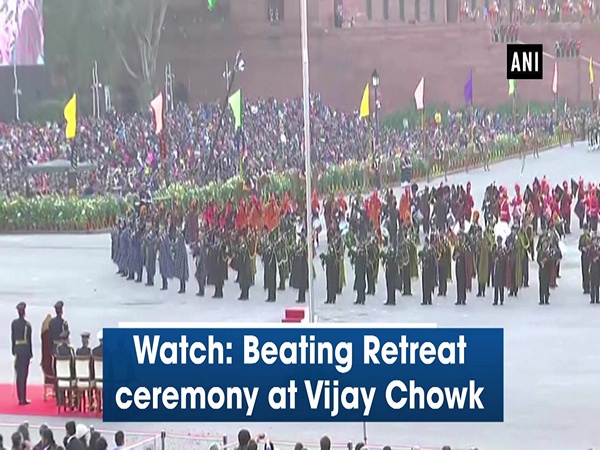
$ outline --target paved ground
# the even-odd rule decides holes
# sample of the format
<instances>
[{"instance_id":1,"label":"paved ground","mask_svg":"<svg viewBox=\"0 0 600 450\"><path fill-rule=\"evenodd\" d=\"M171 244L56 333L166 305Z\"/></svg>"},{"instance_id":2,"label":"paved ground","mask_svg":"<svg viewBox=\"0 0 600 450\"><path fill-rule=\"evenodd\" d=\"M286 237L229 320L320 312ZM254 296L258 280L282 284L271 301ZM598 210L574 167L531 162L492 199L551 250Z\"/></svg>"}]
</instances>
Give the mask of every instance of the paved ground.
<instances>
[{"instance_id":1,"label":"paved ground","mask_svg":"<svg viewBox=\"0 0 600 450\"><path fill-rule=\"evenodd\" d=\"M420 285L415 284L416 295L411 299L401 298L396 308L384 307L384 280L380 279L377 297L368 299L366 307L353 306L354 295L348 287L336 306L323 305L325 285L322 268L317 267L316 291L318 312L321 322L435 322L442 326L505 327L505 424L368 424L370 441L375 444L416 444L435 447L447 443L463 447L476 444L485 449L543 448L549 450L581 449L600 444L597 428L600 361L600 352L595 344L600 323L600 307L591 306L581 293L577 244L578 232L566 241L568 249L563 265L559 288L552 294L550 307L538 307L537 302L537 269L532 270L532 286L502 308L492 308L490 298L480 300L471 295L467 308L455 308L453 296L436 300L434 307L420 308ZM0 329L8 330L18 301L27 301L28 313L36 331L56 300L61 299L66 303L65 311L75 337L83 330L95 332L103 326L114 326L120 321L192 321L279 322L285 307L293 305L296 293L290 289L279 296L276 304L265 304L262 289L253 288L250 302L237 302L238 289L231 283L226 286L226 299L195 298L193 285L186 295L177 295L175 286L167 292L127 282L117 276L109 257L110 238L105 235L90 236L0 236L0 308L5 314L0 315ZM600 154L587 153L585 144L578 144L574 149L567 147L547 152L538 160L528 158L521 176L521 161L514 160L495 165L489 174L480 170L452 176L450 182L472 182L479 207L484 187L494 180L512 189L516 182L524 184L544 175L554 184L581 176L596 180ZM328 433L338 442L362 440L362 424L273 424L250 424L251 431L269 430L273 438L316 442L321 434ZM182 424L165 426L168 430L197 432L203 430L236 435L238 424ZM12 378L8 333L0 342L0 372L5 383ZM161 424L127 424L124 429L155 430L162 428ZM30 382L39 382L42 376L34 365ZM0 417L0 422L12 422L20 419ZM40 351L35 348L37 363Z\"/></svg>"}]
</instances>

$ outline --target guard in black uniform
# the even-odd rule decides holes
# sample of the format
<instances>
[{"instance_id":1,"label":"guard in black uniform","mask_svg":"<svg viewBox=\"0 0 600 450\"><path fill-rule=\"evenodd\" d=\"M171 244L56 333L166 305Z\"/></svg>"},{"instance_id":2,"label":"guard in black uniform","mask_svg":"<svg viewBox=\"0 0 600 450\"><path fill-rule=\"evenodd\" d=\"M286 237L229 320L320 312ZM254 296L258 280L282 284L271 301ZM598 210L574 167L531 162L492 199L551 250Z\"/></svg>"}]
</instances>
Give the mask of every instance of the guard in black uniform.
<instances>
[{"instance_id":1,"label":"guard in black uniform","mask_svg":"<svg viewBox=\"0 0 600 450\"><path fill-rule=\"evenodd\" d=\"M26 396L27 381L30 361L32 358L32 329L31 325L25 318L26 304L22 302L16 306L19 317L12 322L11 327L11 332L12 354L15 359L16 382L19 405L26 405L31 403Z\"/></svg>"},{"instance_id":2,"label":"guard in black uniform","mask_svg":"<svg viewBox=\"0 0 600 450\"><path fill-rule=\"evenodd\" d=\"M63 313L64 305L63 301L57 301L54 306L56 314L56 316L51 319L49 326L49 336L52 346L53 353L56 353L56 348L60 341L60 337L62 333L68 329L68 324L63 317Z\"/></svg>"},{"instance_id":3,"label":"guard in black uniform","mask_svg":"<svg viewBox=\"0 0 600 450\"><path fill-rule=\"evenodd\" d=\"M93 348L92 351L92 356L95 358L103 358L103 332L101 329L97 334L97 338L99 342L99 345Z\"/></svg>"},{"instance_id":4,"label":"guard in black uniform","mask_svg":"<svg viewBox=\"0 0 600 450\"><path fill-rule=\"evenodd\" d=\"M88 332L83 332L81 335L82 345L77 350L76 348L75 355L78 356L91 356L91 349L89 346L90 337L90 333Z\"/></svg>"}]
</instances>

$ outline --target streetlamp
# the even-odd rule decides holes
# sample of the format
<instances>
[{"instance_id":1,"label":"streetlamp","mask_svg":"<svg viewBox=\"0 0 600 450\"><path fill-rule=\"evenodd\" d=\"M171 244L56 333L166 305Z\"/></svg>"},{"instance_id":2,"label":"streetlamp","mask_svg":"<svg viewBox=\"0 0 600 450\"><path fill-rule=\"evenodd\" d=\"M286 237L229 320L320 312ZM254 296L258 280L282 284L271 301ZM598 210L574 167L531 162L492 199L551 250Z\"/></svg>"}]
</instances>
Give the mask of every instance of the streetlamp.
<instances>
[{"instance_id":1,"label":"streetlamp","mask_svg":"<svg viewBox=\"0 0 600 450\"><path fill-rule=\"evenodd\" d=\"M378 90L380 83L380 78L378 73L376 69L372 72L372 86L374 90L375 104L375 113L374 134L374 138L372 146L371 160L372 168L374 172L374 176L375 186L378 190L380 187L379 169L375 155L376 149L380 150L379 149L379 117L378 113L379 109Z\"/></svg>"},{"instance_id":2,"label":"streetlamp","mask_svg":"<svg viewBox=\"0 0 600 450\"><path fill-rule=\"evenodd\" d=\"M378 94L378 90L380 83L380 78L378 73L376 69L372 72L372 86L374 90L375 104L375 144L378 148L379 144L379 120L378 115L379 105Z\"/></svg>"},{"instance_id":3,"label":"streetlamp","mask_svg":"<svg viewBox=\"0 0 600 450\"><path fill-rule=\"evenodd\" d=\"M218 125L212 143L211 153L214 157L216 146L223 123L224 113L226 111L229 98L234 85L235 77L236 73L244 72L245 66L245 62L242 58L242 51L238 49L235 59L233 67L231 68L228 61L225 62L225 70L223 73L223 77L226 82L226 95L223 102L218 121ZM217 175L221 175L218 172Z\"/></svg>"}]
</instances>

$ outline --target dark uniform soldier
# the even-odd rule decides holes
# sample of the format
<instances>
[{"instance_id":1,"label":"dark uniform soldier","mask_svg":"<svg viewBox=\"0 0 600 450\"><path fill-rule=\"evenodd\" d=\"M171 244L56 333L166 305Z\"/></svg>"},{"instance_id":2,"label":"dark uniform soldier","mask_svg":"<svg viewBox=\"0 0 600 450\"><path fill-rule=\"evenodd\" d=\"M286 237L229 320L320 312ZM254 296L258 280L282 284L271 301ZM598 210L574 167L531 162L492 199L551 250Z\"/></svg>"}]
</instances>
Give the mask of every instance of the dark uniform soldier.
<instances>
[{"instance_id":1,"label":"dark uniform soldier","mask_svg":"<svg viewBox=\"0 0 600 450\"><path fill-rule=\"evenodd\" d=\"M590 256L589 252L592 239L592 237L588 230L587 224L583 224L584 231L579 239L578 247L581 254L581 265L582 285L584 294L590 294Z\"/></svg>"},{"instance_id":2,"label":"dark uniform soldier","mask_svg":"<svg viewBox=\"0 0 600 450\"><path fill-rule=\"evenodd\" d=\"M423 296L421 305L432 305L432 297L435 287L436 255L431 245L429 237L426 237L423 248L419 254L422 270L422 296Z\"/></svg>"},{"instance_id":3,"label":"dark uniform soldier","mask_svg":"<svg viewBox=\"0 0 600 450\"><path fill-rule=\"evenodd\" d=\"M12 354L15 359L16 382L19 405L26 405L30 403L26 396L27 381L30 361L32 357L32 329L31 325L25 318L26 303L22 302L16 306L19 317L12 322L11 327L11 332Z\"/></svg>"},{"instance_id":4,"label":"dark uniform soldier","mask_svg":"<svg viewBox=\"0 0 600 450\"><path fill-rule=\"evenodd\" d=\"M103 358L103 332L101 329L97 334L97 338L99 342L99 345L93 348L92 351L92 356L95 358Z\"/></svg>"},{"instance_id":5,"label":"dark uniform soldier","mask_svg":"<svg viewBox=\"0 0 600 450\"><path fill-rule=\"evenodd\" d=\"M63 301L57 301L54 306L56 314L56 316L51 319L49 326L49 337L52 347L53 353L56 353L56 348L59 343L61 334L68 329L68 324L63 317L63 311L64 305Z\"/></svg>"},{"instance_id":6,"label":"dark uniform soldier","mask_svg":"<svg viewBox=\"0 0 600 450\"><path fill-rule=\"evenodd\" d=\"M507 258L507 251L503 246L503 242L502 237L498 236L497 239L496 248L493 255L493 274L494 296L493 305L498 305L498 301L502 306L504 302L506 272L508 256Z\"/></svg>"},{"instance_id":7,"label":"dark uniform soldier","mask_svg":"<svg viewBox=\"0 0 600 450\"><path fill-rule=\"evenodd\" d=\"M89 347L90 333L88 332L83 332L81 335L82 343L81 347L77 348L75 352L75 356L91 356L91 348Z\"/></svg>"}]
</instances>

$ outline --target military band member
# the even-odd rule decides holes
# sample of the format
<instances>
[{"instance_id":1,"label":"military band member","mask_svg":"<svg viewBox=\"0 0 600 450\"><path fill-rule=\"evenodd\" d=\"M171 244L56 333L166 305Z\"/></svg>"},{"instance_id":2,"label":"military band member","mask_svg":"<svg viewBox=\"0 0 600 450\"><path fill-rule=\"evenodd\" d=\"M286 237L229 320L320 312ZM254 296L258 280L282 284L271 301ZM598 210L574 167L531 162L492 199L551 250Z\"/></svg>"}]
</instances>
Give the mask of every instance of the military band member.
<instances>
[{"instance_id":1,"label":"military band member","mask_svg":"<svg viewBox=\"0 0 600 450\"><path fill-rule=\"evenodd\" d=\"M27 398L26 394L27 388L27 381L30 361L33 357L32 348L32 330L30 322L25 319L26 311L26 303L20 302L16 307L18 314L18 318L12 321L11 328L11 338L12 354L14 358L14 366L16 377L16 385L19 405L27 405L31 403Z\"/></svg>"},{"instance_id":2,"label":"military band member","mask_svg":"<svg viewBox=\"0 0 600 450\"><path fill-rule=\"evenodd\" d=\"M133 231L131 239L129 261L129 273L128 280L134 280L138 283L142 281L143 261L143 230L140 225L136 231L133 226L135 225L131 224L131 228Z\"/></svg>"},{"instance_id":3,"label":"military band member","mask_svg":"<svg viewBox=\"0 0 600 450\"><path fill-rule=\"evenodd\" d=\"M63 317L64 307L64 301L57 301L54 305L56 315L50 320L49 329L49 335L50 341L52 345L52 352L55 353L57 347L60 341L60 335L66 330L68 330L68 324Z\"/></svg>"},{"instance_id":4,"label":"military band member","mask_svg":"<svg viewBox=\"0 0 600 450\"><path fill-rule=\"evenodd\" d=\"M171 240L166 229L162 229L160 233L158 248L159 271L161 276L162 283L161 290L168 290L168 280L173 278L174 266L171 250Z\"/></svg>"},{"instance_id":5,"label":"military band member","mask_svg":"<svg viewBox=\"0 0 600 450\"><path fill-rule=\"evenodd\" d=\"M145 245L144 245L146 274L147 274L146 286L154 286L154 279L156 272L156 266L158 249L157 230L150 230L145 238Z\"/></svg>"},{"instance_id":6,"label":"military band member","mask_svg":"<svg viewBox=\"0 0 600 450\"><path fill-rule=\"evenodd\" d=\"M193 244L192 247L192 255L194 259L195 267L195 274L194 274L198 284L198 289L197 296L202 297L205 295L205 289L207 278L207 269L206 271L207 258L206 247L203 238L200 238L200 241Z\"/></svg>"},{"instance_id":7,"label":"military band member","mask_svg":"<svg viewBox=\"0 0 600 450\"><path fill-rule=\"evenodd\" d=\"M584 294L590 294L590 256L589 251L591 248L592 240L592 236L589 231L587 224L583 224L583 232L579 239L578 247L581 254L580 260L581 262L581 266L582 286Z\"/></svg>"},{"instance_id":8,"label":"military band member","mask_svg":"<svg viewBox=\"0 0 600 450\"><path fill-rule=\"evenodd\" d=\"M539 281L539 305L545 305L549 304L550 290L550 283L551 271L553 267L552 261L550 259L550 240L546 233L540 237L537 246L537 260L539 267L538 271Z\"/></svg>"},{"instance_id":9,"label":"military band member","mask_svg":"<svg viewBox=\"0 0 600 450\"><path fill-rule=\"evenodd\" d=\"M80 347L75 350L75 356L91 356L91 349L89 346L90 336L90 332L82 332L81 335L81 339L82 343Z\"/></svg>"},{"instance_id":10,"label":"military band member","mask_svg":"<svg viewBox=\"0 0 600 450\"><path fill-rule=\"evenodd\" d=\"M365 305L367 284L366 280L367 272L367 244L364 242L358 241L355 247L349 248L349 254L351 262L354 267L355 276L354 283L354 289L357 294L354 304Z\"/></svg>"},{"instance_id":11,"label":"military band member","mask_svg":"<svg viewBox=\"0 0 600 450\"><path fill-rule=\"evenodd\" d=\"M496 244L494 243L493 230L490 232L491 229L486 229L485 233L479 232L476 237L476 248L477 246L476 256L478 289L477 297L485 297L486 291L486 287L488 286L490 279L490 272L492 259Z\"/></svg>"},{"instance_id":12,"label":"military band member","mask_svg":"<svg viewBox=\"0 0 600 450\"><path fill-rule=\"evenodd\" d=\"M445 235L439 232L436 243L437 259L437 268L438 296L447 296L448 282L451 276L451 258L452 256L449 242Z\"/></svg>"},{"instance_id":13,"label":"military band member","mask_svg":"<svg viewBox=\"0 0 600 450\"><path fill-rule=\"evenodd\" d=\"M595 235L590 246L589 254L590 262L589 271L590 293L590 304L600 304L600 238Z\"/></svg>"},{"instance_id":14,"label":"military band member","mask_svg":"<svg viewBox=\"0 0 600 450\"><path fill-rule=\"evenodd\" d=\"M425 239L423 248L419 254L419 258L421 262L422 274L422 293L423 297L421 305L432 305L432 297L435 287L436 256L435 251L431 245L428 236Z\"/></svg>"},{"instance_id":15,"label":"military band member","mask_svg":"<svg viewBox=\"0 0 600 450\"><path fill-rule=\"evenodd\" d=\"M261 252L264 269L264 286L267 291L267 297L266 302L276 302L277 280L278 266L275 245L276 244L274 235L266 236Z\"/></svg>"},{"instance_id":16,"label":"military band member","mask_svg":"<svg viewBox=\"0 0 600 450\"><path fill-rule=\"evenodd\" d=\"M296 302L299 303L305 303L306 299L306 292L308 288L309 267L307 249L307 242L304 231L297 243L293 258L292 259L292 266L290 278L290 286L298 290L298 296Z\"/></svg>"},{"instance_id":17,"label":"military band member","mask_svg":"<svg viewBox=\"0 0 600 450\"><path fill-rule=\"evenodd\" d=\"M391 242L396 242L396 238L392 241L390 239L390 244L382 255L382 260L385 265L386 290L387 294L385 305L396 305L396 288L398 284L399 271L398 262L398 255L395 247Z\"/></svg>"},{"instance_id":18,"label":"military band member","mask_svg":"<svg viewBox=\"0 0 600 450\"><path fill-rule=\"evenodd\" d=\"M381 251L378 238L373 234L369 240L366 247L367 255L367 270L366 274L367 280L367 295L375 295L376 291L376 286L379 272L380 256Z\"/></svg>"},{"instance_id":19,"label":"military band member","mask_svg":"<svg viewBox=\"0 0 600 450\"><path fill-rule=\"evenodd\" d=\"M498 301L502 306L504 301L505 286L507 263L508 257L507 250L503 245L502 237L498 236L493 256L494 286L494 298L493 305L498 305Z\"/></svg>"},{"instance_id":20,"label":"military band member","mask_svg":"<svg viewBox=\"0 0 600 450\"><path fill-rule=\"evenodd\" d=\"M177 234L174 251L174 277L178 279L180 283L180 288L178 293L182 294L186 292L186 284L189 279L189 268L188 257L184 233L180 230Z\"/></svg>"},{"instance_id":21,"label":"military band member","mask_svg":"<svg viewBox=\"0 0 600 450\"><path fill-rule=\"evenodd\" d=\"M466 305L467 287L467 261L465 249L465 243L464 241L465 237L464 233L460 232L458 238L458 242L454 249L452 257L455 262L456 288L457 288L457 300L455 305Z\"/></svg>"},{"instance_id":22,"label":"military band member","mask_svg":"<svg viewBox=\"0 0 600 450\"><path fill-rule=\"evenodd\" d=\"M321 261L326 273L326 285L327 295L326 304L335 304L340 282L340 265L338 259L340 258L337 254L337 250L335 245L332 231L328 231L328 248L326 253L322 253L320 256Z\"/></svg>"},{"instance_id":23,"label":"military band member","mask_svg":"<svg viewBox=\"0 0 600 450\"><path fill-rule=\"evenodd\" d=\"M238 300L249 300L249 291L252 284L252 279L253 277L250 256L250 251L244 237L241 237L242 242L237 247L235 258L235 266L238 273L238 277L237 280L241 291Z\"/></svg>"}]
</instances>

